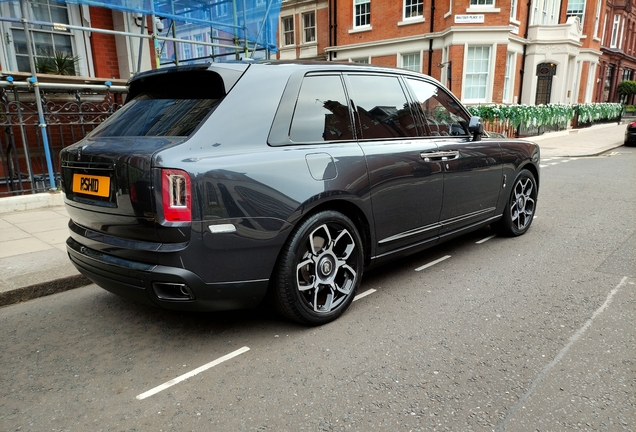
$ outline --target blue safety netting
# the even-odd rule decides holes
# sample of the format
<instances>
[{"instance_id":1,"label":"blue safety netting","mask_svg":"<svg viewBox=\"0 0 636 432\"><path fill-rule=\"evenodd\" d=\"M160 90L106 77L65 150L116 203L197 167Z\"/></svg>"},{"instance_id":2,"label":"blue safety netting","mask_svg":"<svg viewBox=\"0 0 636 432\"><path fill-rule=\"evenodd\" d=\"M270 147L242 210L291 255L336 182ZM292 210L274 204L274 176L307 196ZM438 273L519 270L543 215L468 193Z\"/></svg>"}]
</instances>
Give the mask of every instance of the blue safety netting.
<instances>
[{"instance_id":1,"label":"blue safety netting","mask_svg":"<svg viewBox=\"0 0 636 432\"><path fill-rule=\"evenodd\" d=\"M171 24L175 26L177 38L195 41L201 41L198 36L209 32L210 37L233 40L240 46L247 46L251 49L265 49L271 52L277 52L277 33L278 19L282 0L122 0L55 0L61 3L92 6L145 15L154 15L160 18L164 23L163 35L173 36L167 32ZM214 31L213 37L210 31Z\"/></svg>"}]
</instances>

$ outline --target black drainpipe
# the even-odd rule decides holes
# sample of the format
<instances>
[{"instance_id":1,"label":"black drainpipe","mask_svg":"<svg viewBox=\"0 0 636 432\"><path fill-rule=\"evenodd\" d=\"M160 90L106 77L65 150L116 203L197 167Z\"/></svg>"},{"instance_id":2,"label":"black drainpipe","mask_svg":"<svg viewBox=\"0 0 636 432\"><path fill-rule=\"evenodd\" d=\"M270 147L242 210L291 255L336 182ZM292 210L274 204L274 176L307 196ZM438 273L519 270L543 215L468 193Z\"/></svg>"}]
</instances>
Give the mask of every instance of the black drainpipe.
<instances>
[{"instance_id":1,"label":"black drainpipe","mask_svg":"<svg viewBox=\"0 0 636 432\"><path fill-rule=\"evenodd\" d=\"M519 93L518 104L521 104L521 102L523 91L524 79L526 58L527 56L527 44L529 29L529 25L531 13L531 1L529 0L527 4L526 28L524 35L525 42L523 47L522 66L520 70L520 89ZM520 124L516 131L516 137L519 137L520 133Z\"/></svg>"},{"instance_id":2,"label":"black drainpipe","mask_svg":"<svg viewBox=\"0 0 636 432\"><path fill-rule=\"evenodd\" d=\"M434 32L434 27L435 5L435 0L432 0L431 5L430 31L431 35L429 41L429 45L428 68L428 75L430 76L432 72L432 64L433 44L433 40L432 35Z\"/></svg>"},{"instance_id":3,"label":"black drainpipe","mask_svg":"<svg viewBox=\"0 0 636 432\"><path fill-rule=\"evenodd\" d=\"M333 0L333 21L331 25L332 30L333 34L333 38L330 42L330 46L337 47L337 9L338 11L337 4L337 0ZM333 60L334 57L337 57L337 52L330 52L330 60Z\"/></svg>"}]
</instances>

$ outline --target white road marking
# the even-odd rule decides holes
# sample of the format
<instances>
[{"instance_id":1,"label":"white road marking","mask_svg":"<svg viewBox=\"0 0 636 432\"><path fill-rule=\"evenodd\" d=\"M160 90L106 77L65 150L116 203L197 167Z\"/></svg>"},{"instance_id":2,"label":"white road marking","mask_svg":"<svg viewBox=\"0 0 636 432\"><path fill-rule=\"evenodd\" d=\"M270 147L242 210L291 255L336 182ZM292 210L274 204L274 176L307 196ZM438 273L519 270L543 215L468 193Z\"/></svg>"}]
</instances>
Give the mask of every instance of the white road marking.
<instances>
[{"instance_id":1,"label":"white road marking","mask_svg":"<svg viewBox=\"0 0 636 432\"><path fill-rule=\"evenodd\" d=\"M377 291L374 289L370 289L368 290L355 296L353 300L354 301L358 300L371 294Z\"/></svg>"},{"instance_id":2,"label":"white road marking","mask_svg":"<svg viewBox=\"0 0 636 432\"><path fill-rule=\"evenodd\" d=\"M153 395L204 371L250 350L250 347L243 347L239 349L202 366L192 371L171 380L137 396L136 399L141 400Z\"/></svg>"},{"instance_id":3,"label":"white road marking","mask_svg":"<svg viewBox=\"0 0 636 432\"><path fill-rule=\"evenodd\" d=\"M493 234L493 235L487 237L483 239L476 242L476 244L482 244L491 239L497 236L495 235L497 234Z\"/></svg>"},{"instance_id":4,"label":"white road marking","mask_svg":"<svg viewBox=\"0 0 636 432\"><path fill-rule=\"evenodd\" d=\"M415 271L420 271L439 263L451 257L452 256L448 255L436 260L431 262L415 269Z\"/></svg>"},{"instance_id":5,"label":"white road marking","mask_svg":"<svg viewBox=\"0 0 636 432\"><path fill-rule=\"evenodd\" d=\"M628 278L626 275L615 288L611 290L603 304L592 314L591 318L586 321L585 324L572 335L565 346L561 349L554 359L547 365L543 369L530 385L525 393L519 398L517 402L506 414L503 420L495 431L503 431L509 418L514 415L532 394L536 388L545 378L548 374L566 354L574 343L578 341L581 337L592 324L595 319L608 307L612 300L613 296L617 293L619 289L626 285Z\"/></svg>"}]
</instances>

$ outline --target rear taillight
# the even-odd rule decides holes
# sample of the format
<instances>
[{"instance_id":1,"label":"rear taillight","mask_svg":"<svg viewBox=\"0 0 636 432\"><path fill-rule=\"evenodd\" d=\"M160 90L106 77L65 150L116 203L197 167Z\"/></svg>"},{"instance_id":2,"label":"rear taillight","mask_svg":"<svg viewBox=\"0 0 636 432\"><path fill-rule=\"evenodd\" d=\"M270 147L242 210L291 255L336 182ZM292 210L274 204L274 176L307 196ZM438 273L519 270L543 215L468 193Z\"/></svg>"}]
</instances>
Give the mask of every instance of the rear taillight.
<instances>
[{"instance_id":1,"label":"rear taillight","mask_svg":"<svg viewBox=\"0 0 636 432\"><path fill-rule=\"evenodd\" d=\"M162 191L163 211L165 222L191 222L191 209L192 205L191 190L191 185L189 176L185 171L170 169L164 169L162 172Z\"/></svg>"},{"instance_id":2,"label":"rear taillight","mask_svg":"<svg viewBox=\"0 0 636 432\"><path fill-rule=\"evenodd\" d=\"M629 127L636 127L636 120L635 122L631 122L629 125Z\"/></svg>"}]
</instances>

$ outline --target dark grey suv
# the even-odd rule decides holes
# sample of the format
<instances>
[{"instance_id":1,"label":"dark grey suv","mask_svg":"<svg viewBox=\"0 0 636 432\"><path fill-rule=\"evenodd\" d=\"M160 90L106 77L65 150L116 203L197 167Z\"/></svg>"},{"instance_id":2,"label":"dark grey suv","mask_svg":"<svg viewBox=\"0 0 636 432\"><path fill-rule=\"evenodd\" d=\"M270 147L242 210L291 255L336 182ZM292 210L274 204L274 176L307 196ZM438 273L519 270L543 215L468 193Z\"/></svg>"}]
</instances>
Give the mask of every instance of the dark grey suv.
<instances>
[{"instance_id":1,"label":"dark grey suv","mask_svg":"<svg viewBox=\"0 0 636 432\"><path fill-rule=\"evenodd\" d=\"M257 306L267 295L278 311L291 319L313 325L329 322L343 313L352 301L365 269L402 255L410 254L489 224L505 235L521 235L529 229L536 207L539 176L539 146L529 142L485 137L480 119L471 116L455 97L432 78L408 71L342 63L233 63L163 69L138 75L129 82L129 97L123 108L81 141L61 153L62 175L71 235L67 242L69 257L81 272L107 291L141 302L179 310L219 310Z\"/></svg>"}]
</instances>

